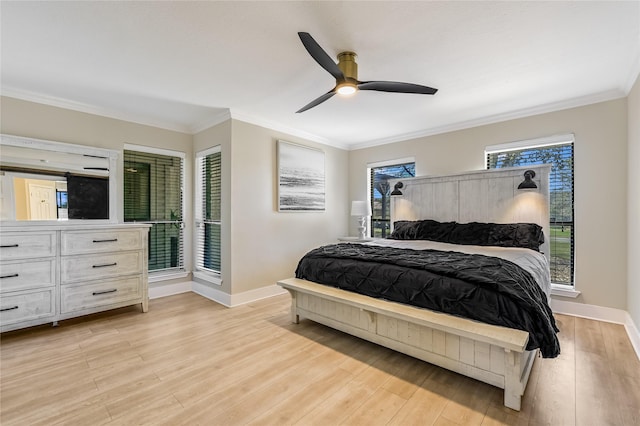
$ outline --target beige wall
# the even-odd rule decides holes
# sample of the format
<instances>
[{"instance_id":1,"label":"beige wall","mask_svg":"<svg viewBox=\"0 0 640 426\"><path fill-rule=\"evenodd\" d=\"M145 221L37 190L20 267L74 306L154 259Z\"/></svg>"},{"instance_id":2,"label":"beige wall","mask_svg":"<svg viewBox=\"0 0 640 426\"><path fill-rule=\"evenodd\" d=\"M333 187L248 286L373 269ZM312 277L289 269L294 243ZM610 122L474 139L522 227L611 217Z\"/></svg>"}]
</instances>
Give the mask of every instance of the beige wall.
<instances>
[{"instance_id":1,"label":"beige wall","mask_svg":"<svg viewBox=\"0 0 640 426\"><path fill-rule=\"evenodd\" d=\"M628 214L628 266L627 309L635 324L636 329L640 330L640 202L640 77L638 77L628 97Z\"/></svg>"},{"instance_id":2,"label":"beige wall","mask_svg":"<svg viewBox=\"0 0 640 426\"><path fill-rule=\"evenodd\" d=\"M305 252L318 245L336 241L337 236L345 235L347 227L347 186L342 183L347 173L348 152L315 143L237 120L230 120L194 135L194 153L220 144L222 151L223 206L222 249L222 281L221 291L234 295L272 285L278 280L293 276L298 260ZM277 161L276 148L278 139L289 141L321 149L325 152L326 176L326 208L325 212L303 213L278 213L277 208Z\"/></svg>"},{"instance_id":3,"label":"beige wall","mask_svg":"<svg viewBox=\"0 0 640 426\"><path fill-rule=\"evenodd\" d=\"M350 151L349 163L350 199L366 199L366 171L367 163L415 156L417 175L434 175L484 169L484 148L489 145L566 133L575 133L575 217L576 239L576 287L582 294L574 301L627 310L627 99L611 101L453 132L380 146ZM355 232L352 224L351 233Z\"/></svg>"},{"instance_id":4,"label":"beige wall","mask_svg":"<svg viewBox=\"0 0 640 426\"><path fill-rule=\"evenodd\" d=\"M230 120L194 135L194 153L220 144L222 150L223 210L222 243L222 283L220 290L226 293L235 295L275 284L277 280L293 276L299 258L307 251L321 244L333 242L347 231L347 198L348 188L343 182L347 172L348 155L346 151L325 146L237 120ZM289 213L278 213L277 208L277 198L276 147L278 139L294 142L321 149L325 152L326 174L326 208L325 212Z\"/></svg>"},{"instance_id":5,"label":"beige wall","mask_svg":"<svg viewBox=\"0 0 640 426\"><path fill-rule=\"evenodd\" d=\"M85 145L95 147L118 150L122 150L124 143L143 145L191 153L191 144L192 136L187 134L100 116L2 96L1 101L2 118L0 125L2 133L48 140Z\"/></svg>"},{"instance_id":6,"label":"beige wall","mask_svg":"<svg viewBox=\"0 0 640 426\"><path fill-rule=\"evenodd\" d=\"M232 263L231 272L233 277L232 293L236 294L274 284L277 280L293 276L300 257L309 250L322 244L336 242L337 237L346 235L348 222L348 186L345 181L348 165L348 155L346 151L315 143L233 119L231 153L231 232L233 236L231 249ZM325 154L325 180L326 195L324 212L277 212L277 165L276 147L279 139L321 149Z\"/></svg>"}]
</instances>

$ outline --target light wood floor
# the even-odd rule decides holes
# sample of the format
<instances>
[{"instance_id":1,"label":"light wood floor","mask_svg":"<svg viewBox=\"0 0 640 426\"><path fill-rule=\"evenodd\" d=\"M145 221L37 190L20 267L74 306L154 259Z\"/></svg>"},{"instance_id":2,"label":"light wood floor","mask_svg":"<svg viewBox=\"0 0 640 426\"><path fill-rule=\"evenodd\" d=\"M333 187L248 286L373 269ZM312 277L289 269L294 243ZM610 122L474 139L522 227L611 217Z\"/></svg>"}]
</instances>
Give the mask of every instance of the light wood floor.
<instances>
[{"instance_id":1,"label":"light wood floor","mask_svg":"<svg viewBox=\"0 0 640 426\"><path fill-rule=\"evenodd\" d=\"M520 413L503 407L501 390L305 320L297 325L289 324L289 296L279 296L229 310L192 293L152 300L147 314L134 307L61 323L56 329L48 326L3 334L0 339L1 377L1 425L126 425L130 424L277 425L432 425L640 425L640 365L622 326L572 317L557 315L563 355L555 359L536 359Z\"/></svg>"}]
</instances>

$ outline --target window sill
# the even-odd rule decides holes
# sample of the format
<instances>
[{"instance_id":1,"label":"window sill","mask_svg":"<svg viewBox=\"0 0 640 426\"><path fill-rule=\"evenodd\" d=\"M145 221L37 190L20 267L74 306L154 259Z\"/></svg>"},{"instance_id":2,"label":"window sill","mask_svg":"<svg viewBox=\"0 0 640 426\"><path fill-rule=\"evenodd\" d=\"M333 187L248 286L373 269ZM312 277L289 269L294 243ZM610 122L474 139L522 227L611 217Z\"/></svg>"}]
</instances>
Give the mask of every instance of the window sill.
<instances>
[{"instance_id":1,"label":"window sill","mask_svg":"<svg viewBox=\"0 0 640 426\"><path fill-rule=\"evenodd\" d=\"M580 295L580 291L574 290L576 289L571 286L555 284L551 284L551 295L563 297L574 298L578 297Z\"/></svg>"},{"instance_id":2,"label":"window sill","mask_svg":"<svg viewBox=\"0 0 640 426\"><path fill-rule=\"evenodd\" d=\"M202 271L194 271L193 274L194 277L205 281L212 284L220 286L222 285L222 280L220 276L219 275L208 272Z\"/></svg>"},{"instance_id":3,"label":"window sill","mask_svg":"<svg viewBox=\"0 0 640 426\"><path fill-rule=\"evenodd\" d=\"M181 271L179 272L164 272L154 273L150 272L148 276L148 282L151 283L164 281L176 279L180 279L188 277L189 273L185 271Z\"/></svg>"}]
</instances>

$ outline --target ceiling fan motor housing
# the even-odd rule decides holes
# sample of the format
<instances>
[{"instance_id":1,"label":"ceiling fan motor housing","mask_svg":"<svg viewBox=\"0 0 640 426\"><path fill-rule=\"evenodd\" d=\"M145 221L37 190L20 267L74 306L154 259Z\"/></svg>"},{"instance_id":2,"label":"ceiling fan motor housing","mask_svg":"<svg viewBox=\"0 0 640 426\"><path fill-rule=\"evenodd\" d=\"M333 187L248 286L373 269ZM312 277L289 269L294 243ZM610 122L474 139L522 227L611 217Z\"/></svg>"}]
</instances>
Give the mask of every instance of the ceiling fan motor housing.
<instances>
[{"instance_id":1,"label":"ceiling fan motor housing","mask_svg":"<svg viewBox=\"0 0 640 426\"><path fill-rule=\"evenodd\" d=\"M358 65L355 61L357 55L353 52L346 51L338 54L338 66L344 75L345 76L345 80L353 83L357 84L358 69Z\"/></svg>"}]
</instances>

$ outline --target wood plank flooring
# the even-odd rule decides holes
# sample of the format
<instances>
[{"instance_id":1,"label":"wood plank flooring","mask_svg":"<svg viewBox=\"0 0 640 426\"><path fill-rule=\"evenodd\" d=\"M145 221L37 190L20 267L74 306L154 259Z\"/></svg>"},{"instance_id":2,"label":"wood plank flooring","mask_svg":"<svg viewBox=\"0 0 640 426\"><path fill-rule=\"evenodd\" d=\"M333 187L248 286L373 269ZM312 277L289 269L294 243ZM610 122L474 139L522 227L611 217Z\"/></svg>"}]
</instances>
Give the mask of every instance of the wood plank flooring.
<instances>
[{"instance_id":1,"label":"wood plank flooring","mask_svg":"<svg viewBox=\"0 0 640 426\"><path fill-rule=\"evenodd\" d=\"M142 314L137 306L62 322L59 327L45 326L3 334L0 338L0 421L1 425L122 425L141 424L164 425L513 425L640 425L640 364L622 326L557 314L562 350L561 356L555 359L536 359L520 412L503 407L501 390L306 320L297 325L290 324L288 294L230 309L191 293L151 300L149 313Z\"/></svg>"}]
</instances>

